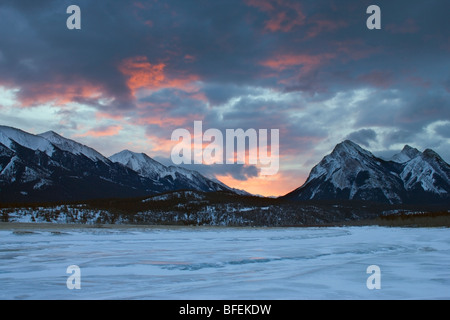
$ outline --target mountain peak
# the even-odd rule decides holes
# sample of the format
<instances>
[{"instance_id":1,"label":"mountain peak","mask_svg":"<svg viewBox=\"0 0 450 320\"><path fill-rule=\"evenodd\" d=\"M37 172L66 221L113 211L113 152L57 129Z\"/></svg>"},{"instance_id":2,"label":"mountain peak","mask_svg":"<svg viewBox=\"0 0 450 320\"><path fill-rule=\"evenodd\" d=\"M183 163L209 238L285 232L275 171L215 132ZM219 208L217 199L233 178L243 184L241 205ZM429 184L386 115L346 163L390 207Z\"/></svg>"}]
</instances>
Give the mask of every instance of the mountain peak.
<instances>
[{"instance_id":1,"label":"mountain peak","mask_svg":"<svg viewBox=\"0 0 450 320\"><path fill-rule=\"evenodd\" d=\"M423 153L424 155L431 156L435 157L436 156L440 157L434 150L430 149L425 149Z\"/></svg>"},{"instance_id":2,"label":"mountain peak","mask_svg":"<svg viewBox=\"0 0 450 320\"><path fill-rule=\"evenodd\" d=\"M165 174L167 170L167 167L155 160L150 157L144 153L138 153L125 149L108 158L113 162L119 163L137 172L141 175L150 178L155 179L160 176Z\"/></svg>"},{"instance_id":3,"label":"mountain peak","mask_svg":"<svg viewBox=\"0 0 450 320\"><path fill-rule=\"evenodd\" d=\"M125 149L121 151L110 157L117 157L122 156L120 157L125 157L132 158L130 157L139 158L148 158L152 159L147 154L143 153L135 152L128 149Z\"/></svg>"},{"instance_id":4,"label":"mountain peak","mask_svg":"<svg viewBox=\"0 0 450 320\"><path fill-rule=\"evenodd\" d=\"M47 140L39 136L37 136L19 129L7 126L0 126L0 143L9 148L12 148L14 144L13 142L32 150L38 150L44 152L50 156L53 154L54 148L52 144Z\"/></svg>"},{"instance_id":5,"label":"mountain peak","mask_svg":"<svg viewBox=\"0 0 450 320\"><path fill-rule=\"evenodd\" d=\"M413 147L406 145L401 152L392 158L397 164L377 158L350 140L345 140L337 145L331 154L324 157L321 162L312 169L307 180L303 185L285 196L285 198L300 200L360 200L390 203L440 203L448 201L450 192L450 168L437 153L429 148L422 153Z\"/></svg>"},{"instance_id":6,"label":"mountain peak","mask_svg":"<svg viewBox=\"0 0 450 320\"><path fill-rule=\"evenodd\" d=\"M401 152L397 154L394 155L390 160L398 163L405 163L415 158L421 154L419 150L408 145L405 145Z\"/></svg>"},{"instance_id":7,"label":"mountain peak","mask_svg":"<svg viewBox=\"0 0 450 320\"><path fill-rule=\"evenodd\" d=\"M53 131L47 131L36 136L38 136L45 139L60 149L64 151L70 152L77 155L81 154L89 158L94 161L102 161L104 162L108 160L105 157L95 150L82 144L64 137Z\"/></svg>"},{"instance_id":8,"label":"mountain peak","mask_svg":"<svg viewBox=\"0 0 450 320\"><path fill-rule=\"evenodd\" d=\"M65 138L53 131L48 131L38 135L32 134L12 127L0 126L0 180L1 184L0 201L32 201L77 200L101 198L132 197L178 190L194 190L207 192L220 191L234 191L230 188L206 178L196 171L192 171L179 167L167 167L143 153L136 153L129 150L124 150L108 159L103 156L95 150L78 142Z\"/></svg>"},{"instance_id":9,"label":"mountain peak","mask_svg":"<svg viewBox=\"0 0 450 320\"><path fill-rule=\"evenodd\" d=\"M153 159L146 154L144 153L140 153L128 150L129 149L125 149L109 157L110 160L114 162L121 162L121 163L125 160L127 161L131 159L135 159L139 161L146 161L157 162L157 161Z\"/></svg>"},{"instance_id":10,"label":"mountain peak","mask_svg":"<svg viewBox=\"0 0 450 320\"><path fill-rule=\"evenodd\" d=\"M432 160L437 162L441 164L445 164L448 168L448 164L444 161L440 155L433 150L431 149L426 149L423 153L423 157L426 159Z\"/></svg>"},{"instance_id":11,"label":"mountain peak","mask_svg":"<svg viewBox=\"0 0 450 320\"><path fill-rule=\"evenodd\" d=\"M62 137L62 136L55 132L51 130L40 134L39 135L39 136L44 137L50 137L54 136L58 137Z\"/></svg>"},{"instance_id":12,"label":"mountain peak","mask_svg":"<svg viewBox=\"0 0 450 320\"><path fill-rule=\"evenodd\" d=\"M402 151L402 153L409 155L412 157L414 157L420 154L420 152L419 150L408 145L405 145Z\"/></svg>"},{"instance_id":13,"label":"mountain peak","mask_svg":"<svg viewBox=\"0 0 450 320\"><path fill-rule=\"evenodd\" d=\"M350 140L345 140L340 143L336 145L332 153L331 154L333 155L338 154L341 156L353 156L363 155L371 157L373 157L372 153L364 149L357 144Z\"/></svg>"}]
</instances>

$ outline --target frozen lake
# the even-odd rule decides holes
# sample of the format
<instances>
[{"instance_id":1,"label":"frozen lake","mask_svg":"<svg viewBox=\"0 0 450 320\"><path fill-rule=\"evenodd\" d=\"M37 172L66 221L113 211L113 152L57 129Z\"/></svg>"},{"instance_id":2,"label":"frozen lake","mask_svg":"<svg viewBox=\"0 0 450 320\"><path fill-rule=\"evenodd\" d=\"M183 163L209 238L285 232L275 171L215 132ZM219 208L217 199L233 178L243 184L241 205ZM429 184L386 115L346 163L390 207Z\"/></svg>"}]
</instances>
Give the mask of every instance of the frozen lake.
<instances>
[{"instance_id":1,"label":"frozen lake","mask_svg":"<svg viewBox=\"0 0 450 320\"><path fill-rule=\"evenodd\" d=\"M305 228L254 229L250 228L163 228L89 228L46 226L12 228L3 225L0 231L0 299L290 299L450 299L450 229L431 229L385 228L379 227ZM69 265L78 265L81 271L81 290L69 290L65 284L69 276L66 272ZM365 271L369 265L378 265L381 271L381 289L369 290L365 284L369 276Z\"/></svg>"}]
</instances>

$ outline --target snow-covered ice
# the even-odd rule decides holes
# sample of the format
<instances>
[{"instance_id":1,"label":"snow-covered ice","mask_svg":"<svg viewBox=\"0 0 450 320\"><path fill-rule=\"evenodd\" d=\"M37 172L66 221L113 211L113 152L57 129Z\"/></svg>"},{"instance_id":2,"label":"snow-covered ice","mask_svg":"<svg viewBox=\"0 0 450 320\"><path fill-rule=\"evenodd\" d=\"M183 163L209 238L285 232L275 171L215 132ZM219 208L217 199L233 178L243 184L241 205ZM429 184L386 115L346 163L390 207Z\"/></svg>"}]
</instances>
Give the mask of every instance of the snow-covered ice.
<instances>
[{"instance_id":1,"label":"snow-covered ice","mask_svg":"<svg viewBox=\"0 0 450 320\"><path fill-rule=\"evenodd\" d=\"M392 228L370 227L314 228L224 228L203 227L101 228L24 226L20 228L1 228L0 233L0 299L290 299L450 299L450 230L443 228ZM66 272L69 265L78 265L81 270L81 290L69 290L65 284L69 276ZM381 271L381 289L369 290L365 284L369 275L366 271L369 265L378 265Z\"/></svg>"}]
</instances>

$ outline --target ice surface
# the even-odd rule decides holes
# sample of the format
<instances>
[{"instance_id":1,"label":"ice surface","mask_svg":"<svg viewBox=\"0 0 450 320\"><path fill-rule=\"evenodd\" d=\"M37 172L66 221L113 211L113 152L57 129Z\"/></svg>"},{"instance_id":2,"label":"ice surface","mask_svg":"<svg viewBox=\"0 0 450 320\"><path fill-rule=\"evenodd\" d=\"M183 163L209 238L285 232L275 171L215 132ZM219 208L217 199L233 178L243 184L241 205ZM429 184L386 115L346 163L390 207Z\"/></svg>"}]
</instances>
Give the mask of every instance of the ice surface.
<instances>
[{"instance_id":1,"label":"ice surface","mask_svg":"<svg viewBox=\"0 0 450 320\"><path fill-rule=\"evenodd\" d=\"M86 228L53 226L49 227L34 226L0 230L0 299L450 299L450 233L448 229L422 229L365 227L331 228L192 228ZM66 268L71 265L78 265L81 269L81 290L68 290ZM381 270L381 290L369 290L365 283L370 275L365 272L369 265L378 265Z\"/></svg>"}]
</instances>

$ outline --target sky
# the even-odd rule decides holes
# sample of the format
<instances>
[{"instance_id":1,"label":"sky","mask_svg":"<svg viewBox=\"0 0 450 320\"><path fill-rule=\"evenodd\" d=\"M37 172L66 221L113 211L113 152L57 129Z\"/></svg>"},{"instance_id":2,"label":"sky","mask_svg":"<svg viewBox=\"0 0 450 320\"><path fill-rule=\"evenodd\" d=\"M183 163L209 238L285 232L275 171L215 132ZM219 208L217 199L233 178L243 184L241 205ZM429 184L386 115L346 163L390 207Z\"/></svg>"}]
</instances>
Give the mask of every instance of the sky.
<instances>
[{"instance_id":1,"label":"sky","mask_svg":"<svg viewBox=\"0 0 450 320\"><path fill-rule=\"evenodd\" d=\"M172 132L180 127L193 132L194 121L202 121L203 129L215 128L224 133L228 129L279 129L279 170L276 175L262 176L260 164L196 164L187 166L236 188L267 196L283 195L302 185L313 167L341 141L349 139L380 157L390 157L408 144L422 151L430 147L450 162L450 2L446 0L344 0L169 0L112 1L72 0L1 0L0 8L0 124L14 127L36 134L52 130L66 137L90 146L108 157L124 149L144 153L166 164L171 164L170 153L176 142L171 141ZM381 12L381 30L369 30L366 25L368 6L379 5ZM66 8L77 4L81 10L81 30L68 30Z\"/></svg>"}]
</instances>

